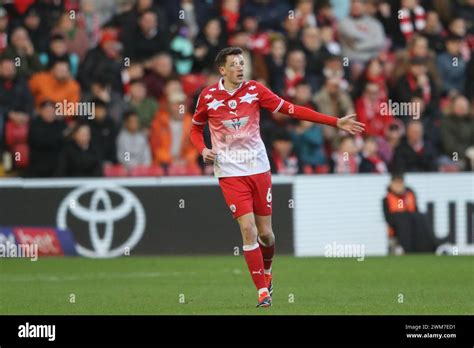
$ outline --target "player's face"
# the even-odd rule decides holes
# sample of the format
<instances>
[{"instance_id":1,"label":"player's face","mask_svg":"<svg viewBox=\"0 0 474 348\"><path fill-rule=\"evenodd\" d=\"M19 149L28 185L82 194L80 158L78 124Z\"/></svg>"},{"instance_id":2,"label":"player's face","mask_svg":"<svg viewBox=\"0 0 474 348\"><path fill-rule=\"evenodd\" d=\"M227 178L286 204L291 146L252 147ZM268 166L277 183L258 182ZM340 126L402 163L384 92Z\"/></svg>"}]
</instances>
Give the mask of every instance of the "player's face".
<instances>
[{"instance_id":1,"label":"player's face","mask_svg":"<svg viewBox=\"0 0 474 348\"><path fill-rule=\"evenodd\" d=\"M223 77L230 83L235 85L239 85L243 81L244 75L244 60L242 55L229 55L227 59L225 66L221 67L220 71Z\"/></svg>"}]
</instances>

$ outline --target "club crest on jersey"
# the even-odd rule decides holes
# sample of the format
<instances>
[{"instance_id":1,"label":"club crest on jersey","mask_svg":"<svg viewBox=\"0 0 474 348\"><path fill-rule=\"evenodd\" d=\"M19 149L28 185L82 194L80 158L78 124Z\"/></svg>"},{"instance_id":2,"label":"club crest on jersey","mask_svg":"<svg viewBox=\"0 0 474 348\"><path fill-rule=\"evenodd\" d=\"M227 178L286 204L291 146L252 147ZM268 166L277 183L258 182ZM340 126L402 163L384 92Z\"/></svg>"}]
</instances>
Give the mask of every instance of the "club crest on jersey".
<instances>
[{"instance_id":1,"label":"club crest on jersey","mask_svg":"<svg viewBox=\"0 0 474 348\"><path fill-rule=\"evenodd\" d=\"M237 103L236 100L231 100L228 102L228 106L233 109L235 109L237 107Z\"/></svg>"},{"instance_id":2,"label":"club crest on jersey","mask_svg":"<svg viewBox=\"0 0 474 348\"><path fill-rule=\"evenodd\" d=\"M221 121L224 126L230 130L237 131L241 129L248 123L249 119L249 117L247 116L245 117L235 118Z\"/></svg>"}]
</instances>

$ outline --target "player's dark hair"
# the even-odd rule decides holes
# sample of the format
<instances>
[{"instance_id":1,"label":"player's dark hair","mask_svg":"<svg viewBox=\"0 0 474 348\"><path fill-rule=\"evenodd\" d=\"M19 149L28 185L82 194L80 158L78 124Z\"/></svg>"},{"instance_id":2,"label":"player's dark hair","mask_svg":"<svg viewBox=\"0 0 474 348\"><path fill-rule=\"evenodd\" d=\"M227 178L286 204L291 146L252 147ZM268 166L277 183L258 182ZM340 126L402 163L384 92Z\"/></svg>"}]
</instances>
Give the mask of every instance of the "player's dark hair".
<instances>
[{"instance_id":1,"label":"player's dark hair","mask_svg":"<svg viewBox=\"0 0 474 348\"><path fill-rule=\"evenodd\" d=\"M218 68L225 65L227 57L231 55L239 55L243 53L242 49L238 47L229 47L222 49L217 55L215 61L215 63Z\"/></svg>"},{"instance_id":2,"label":"player's dark hair","mask_svg":"<svg viewBox=\"0 0 474 348\"><path fill-rule=\"evenodd\" d=\"M404 176L402 172L393 172L391 178L391 180L392 182L397 180L404 181Z\"/></svg>"}]
</instances>

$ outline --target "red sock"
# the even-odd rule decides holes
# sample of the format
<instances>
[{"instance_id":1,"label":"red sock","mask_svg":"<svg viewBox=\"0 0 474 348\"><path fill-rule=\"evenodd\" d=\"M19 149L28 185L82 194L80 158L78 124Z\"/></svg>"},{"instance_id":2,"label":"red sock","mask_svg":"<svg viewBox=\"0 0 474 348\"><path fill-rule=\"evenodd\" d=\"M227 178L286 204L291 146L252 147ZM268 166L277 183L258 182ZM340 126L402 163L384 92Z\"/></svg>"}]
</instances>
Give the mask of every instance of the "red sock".
<instances>
[{"instance_id":1,"label":"red sock","mask_svg":"<svg viewBox=\"0 0 474 348\"><path fill-rule=\"evenodd\" d=\"M270 246L266 246L261 243L260 238L258 241L261 251L263 258L263 262L265 271L271 271L272 261L274 255L275 249L275 242L274 244Z\"/></svg>"},{"instance_id":2,"label":"red sock","mask_svg":"<svg viewBox=\"0 0 474 348\"><path fill-rule=\"evenodd\" d=\"M259 244L255 243L257 244L251 245L244 245L243 250L244 256L250 273L257 290L261 289L266 288L266 284L264 274L264 270L263 259Z\"/></svg>"}]
</instances>

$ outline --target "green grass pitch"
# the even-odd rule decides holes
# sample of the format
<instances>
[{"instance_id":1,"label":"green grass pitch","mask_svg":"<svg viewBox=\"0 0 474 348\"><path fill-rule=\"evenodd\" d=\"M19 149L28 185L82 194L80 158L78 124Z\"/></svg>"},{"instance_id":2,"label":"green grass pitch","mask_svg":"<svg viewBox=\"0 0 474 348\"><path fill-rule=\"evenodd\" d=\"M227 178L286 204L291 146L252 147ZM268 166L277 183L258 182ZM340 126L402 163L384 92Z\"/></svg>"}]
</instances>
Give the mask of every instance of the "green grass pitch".
<instances>
[{"instance_id":1,"label":"green grass pitch","mask_svg":"<svg viewBox=\"0 0 474 348\"><path fill-rule=\"evenodd\" d=\"M417 255L398 257L370 257L360 262L354 259L308 258L297 258L289 256L277 256L274 262L274 285L273 308L255 308L256 293L242 256L126 257L104 260L77 258L41 258L35 262L25 259L0 259L0 314L201 314L208 315L227 314L307 314L311 315L326 314L474 314L474 256L447 256Z\"/></svg>"}]
</instances>

